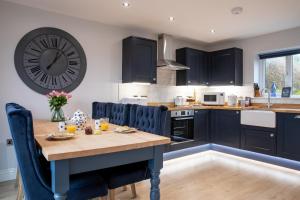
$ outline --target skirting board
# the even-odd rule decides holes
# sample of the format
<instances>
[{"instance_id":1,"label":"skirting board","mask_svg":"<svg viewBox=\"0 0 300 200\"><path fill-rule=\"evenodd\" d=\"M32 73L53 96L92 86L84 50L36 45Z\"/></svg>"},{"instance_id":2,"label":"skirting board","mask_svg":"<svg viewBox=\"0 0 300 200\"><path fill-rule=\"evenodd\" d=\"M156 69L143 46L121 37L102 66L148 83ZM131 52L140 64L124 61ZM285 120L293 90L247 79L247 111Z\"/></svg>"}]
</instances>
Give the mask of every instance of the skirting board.
<instances>
[{"instance_id":1,"label":"skirting board","mask_svg":"<svg viewBox=\"0 0 300 200\"><path fill-rule=\"evenodd\" d=\"M211 144L202 145L194 147L184 149L176 151L170 152L164 154L164 161L176 158L206 151L210 150L224 153L237 156L254 160L266 163L275 165L292 169L300 171L300 162L287 159L263 154L235 148L220 145L211 143Z\"/></svg>"},{"instance_id":2,"label":"skirting board","mask_svg":"<svg viewBox=\"0 0 300 200\"><path fill-rule=\"evenodd\" d=\"M0 170L0 182L2 182L10 180L16 179L16 173L17 169L15 168L10 168L8 169Z\"/></svg>"}]
</instances>

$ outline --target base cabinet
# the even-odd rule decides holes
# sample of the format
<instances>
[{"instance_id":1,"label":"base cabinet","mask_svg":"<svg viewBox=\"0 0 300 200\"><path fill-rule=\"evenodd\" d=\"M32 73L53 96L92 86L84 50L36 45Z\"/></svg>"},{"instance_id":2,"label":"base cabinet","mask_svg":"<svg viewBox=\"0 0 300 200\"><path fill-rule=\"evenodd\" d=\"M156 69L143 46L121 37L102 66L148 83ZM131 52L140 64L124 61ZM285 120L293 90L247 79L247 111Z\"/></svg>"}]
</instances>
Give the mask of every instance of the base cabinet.
<instances>
[{"instance_id":1,"label":"base cabinet","mask_svg":"<svg viewBox=\"0 0 300 200\"><path fill-rule=\"evenodd\" d=\"M256 152L271 155L275 155L276 153L276 136L275 129L270 128L266 128L251 126L243 126L242 124L241 133L241 147L242 149Z\"/></svg>"},{"instance_id":2,"label":"base cabinet","mask_svg":"<svg viewBox=\"0 0 300 200\"><path fill-rule=\"evenodd\" d=\"M240 148L240 111L228 110L212 110L211 113L211 126L212 142L217 144L238 148Z\"/></svg>"},{"instance_id":3,"label":"base cabinet","mask_svg":"<svg viewBox=\"0 0 300 200\"><path fill-rule=\"evenodd\" d=\"M210 142L209 141L209 135L210 129L209 131L210 115L210 111L208 110L195 110L194 113L194 139L198 141Z\"/></svg>"},{"instance_id":4,"label":"base cabinet","mask_svg":"<svg viewBox=\"0 0 300 200\"><path fill-rule=\"evenodd\" d=\"M278 136L277 145L277 152L278 156L289 159L300 161L300 114L278 113L277 114L277 132Z\"/></svg>"}]
</instances>

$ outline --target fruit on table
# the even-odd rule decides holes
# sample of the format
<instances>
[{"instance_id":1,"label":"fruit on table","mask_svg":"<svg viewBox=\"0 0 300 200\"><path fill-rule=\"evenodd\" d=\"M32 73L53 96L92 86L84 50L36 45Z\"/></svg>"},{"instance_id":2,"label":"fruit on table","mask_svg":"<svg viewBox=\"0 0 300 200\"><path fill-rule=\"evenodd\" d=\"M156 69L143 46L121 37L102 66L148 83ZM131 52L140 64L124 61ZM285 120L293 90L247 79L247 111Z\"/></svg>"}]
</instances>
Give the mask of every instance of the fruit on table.
<instances>
[{"instance_id":1,"label":"fruit on table","mask_svg":"<svg viewBox=\"0 0 300 200\"><path fill-rule=\"evenodd\" d=\"M89 126L85 128L85 134L88 135L89 135L93 134L93 130L92 130L91 126Z\"/></svg>"}]
</instances>

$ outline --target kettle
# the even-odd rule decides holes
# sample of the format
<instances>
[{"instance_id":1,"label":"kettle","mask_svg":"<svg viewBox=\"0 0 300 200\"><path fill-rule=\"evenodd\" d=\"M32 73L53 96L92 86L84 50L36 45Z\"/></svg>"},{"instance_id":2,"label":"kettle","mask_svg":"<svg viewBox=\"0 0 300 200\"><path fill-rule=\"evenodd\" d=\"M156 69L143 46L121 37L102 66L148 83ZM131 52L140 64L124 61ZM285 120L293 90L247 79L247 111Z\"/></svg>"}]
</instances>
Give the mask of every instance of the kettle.
<instances>
[{"instance_id":1,"label":"kettle","mask_svg":"<svg viewBox=\"0 0 300 200\"><path fill-rule=\"evenodd\" d=\"M183 106L187 104L186 100L187 99L181 96L177 96L174 100L175 105L178 106Z\"/></svg>"},{"instance_id":2,"label":"kettle","mask_svg":"<svg viewBox=\"0 0 300 200\"><path fill-rule=\"evenodd\" d=\"M233 95L229 95L228 98L228 104L227 102L228 106L236 106L237 104L237 96L232 94Z\"/></svg>"}]
</instances>

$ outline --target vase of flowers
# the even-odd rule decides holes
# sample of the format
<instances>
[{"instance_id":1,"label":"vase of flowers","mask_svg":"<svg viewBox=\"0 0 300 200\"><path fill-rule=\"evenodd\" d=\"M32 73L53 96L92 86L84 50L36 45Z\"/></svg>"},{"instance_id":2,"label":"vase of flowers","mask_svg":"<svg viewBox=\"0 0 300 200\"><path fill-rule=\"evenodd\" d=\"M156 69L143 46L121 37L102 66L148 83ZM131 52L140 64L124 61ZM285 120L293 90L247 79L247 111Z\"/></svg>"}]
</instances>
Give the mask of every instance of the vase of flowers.
<instances>
[{"instance_id":1,"label":"vase of flowers","mask_svg":"<svg viewBox=\"0 0 300 200\"><path fill-rule=\"evenodd\" d=\"M65 119L64 114L62 108L62 106L66 105L68 101L72 96L69 94L64 92L52 91L47 95L49 103L50 109L52 112L51 122L57 122L64 121Z\"/></svg>"}]
</instances>

